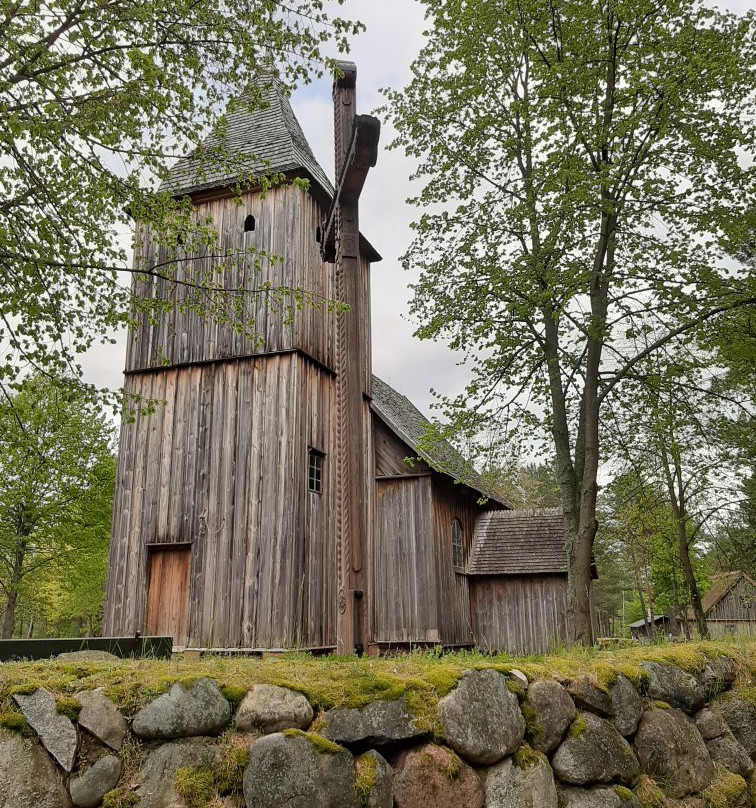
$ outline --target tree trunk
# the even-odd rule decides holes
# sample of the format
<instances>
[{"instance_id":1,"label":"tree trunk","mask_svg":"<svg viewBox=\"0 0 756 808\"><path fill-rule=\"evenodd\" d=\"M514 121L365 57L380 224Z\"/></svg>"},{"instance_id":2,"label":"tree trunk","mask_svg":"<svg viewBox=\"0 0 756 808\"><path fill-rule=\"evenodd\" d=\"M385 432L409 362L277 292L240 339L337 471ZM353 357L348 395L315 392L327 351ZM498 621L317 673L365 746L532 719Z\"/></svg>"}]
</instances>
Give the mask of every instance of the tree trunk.
<instances>
[{"instance_id":1,"label":"tree trunk","mask_svg":"<svg viewBox=\"0 0 756 808\"><path fill-rule=\"evenodd\" d=\"M678 552L685 579L689 592L699 634L701 638L708 638L708 627L691 561L687 535L687 524L689 520L679 452L675 447L668 453L665 447L661 446L662 459L667 482L668 492L675 520L678 543ZM670 468L670 459L674 470L674 476Z\"/></svg>"},{"instance_id":2,"label":"tree trunk","mask_svg":"<svg viewBox=\"0 0 756 808\"><path fill-rule=\"evenodd\" d=\"M18 601L18 594L19 588L23 575L23 566L26 550L26 542L24 539L15 552L11 576L6 590L7 598L3 614L2 627L0 631L0 637L3 639L12 639L15 622L15 614Z\"/></svg>"}]
</instances>

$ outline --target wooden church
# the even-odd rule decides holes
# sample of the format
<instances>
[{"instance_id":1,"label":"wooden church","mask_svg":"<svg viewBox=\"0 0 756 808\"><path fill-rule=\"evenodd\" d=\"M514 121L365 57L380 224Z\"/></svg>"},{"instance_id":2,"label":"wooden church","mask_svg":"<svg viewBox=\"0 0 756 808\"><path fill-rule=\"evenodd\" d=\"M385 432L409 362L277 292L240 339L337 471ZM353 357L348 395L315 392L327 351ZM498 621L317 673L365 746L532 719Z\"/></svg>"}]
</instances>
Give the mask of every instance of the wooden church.
<instances>
[{"instance_id":1,"label":"wooden church","mask_svg":"<svg viewBox=\"0 0 756 808\"><path fill-rule=\"evenodd\" d=\"M250 186L235 200L236 174L202 169L191 157L174 166L166 186L176 196L188 196L198 217L209 217L220 235L223 255L253 248L280 257L256 271L240 262L223 266L223 287L304 288L315 298L347 304L341 308L304 306L290 318L269 305L264 294L250 294L243 310L256 335L201 316L180 304L181 286L170 287L158 277L139 282L137 293L158 299L173 294L176 304L155 322L145 314L129 336L125 374L126 393L165 403L122 424L103 629L108 636L171 635L177 648L300 649L349 652L415 644L475 645L480 628L485 647L537 651L564 637L566 559L560 542L541 542L541 527L552 531L555 514L527 514L525 536L503 569L490 542L508 542L512 519L492 529L510 508L488 492L449 445L438 446L431 457L421 446L427 422L408 400L371 374L370 268L381 257L359 231L358 200L370 167L375 166L380 125L375 118L355 114L355 65L344 63L333 87L336 161L335 188L316 161L280 85L272 78L263 86L264 109L229 114L224 139L250 171L308 180L307 188L286 182L265 191ZM170 259L164 247L147 232L138 232L139 258L147 268ZM187 257L212 267L213 257Z\"/></svg>"}]
</instances>

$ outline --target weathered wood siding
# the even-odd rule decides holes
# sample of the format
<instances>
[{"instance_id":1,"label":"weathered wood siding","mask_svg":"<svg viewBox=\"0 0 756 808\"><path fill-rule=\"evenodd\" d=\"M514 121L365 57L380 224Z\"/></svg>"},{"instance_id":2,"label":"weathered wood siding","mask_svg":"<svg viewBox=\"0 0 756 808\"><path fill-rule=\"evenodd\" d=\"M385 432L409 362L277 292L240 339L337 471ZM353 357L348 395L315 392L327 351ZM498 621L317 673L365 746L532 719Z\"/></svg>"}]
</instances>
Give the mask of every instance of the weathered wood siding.
<instances>
[{"instance_id":1,"label":"weathered wood siding","mask_svg":"<svg viewBox=\"0 0 756 808\"><path fill-rule=\"evenodd\" d=\"M149 282L137 282L135 290L142 298L168 300L172 305L152 323L147 313L138 316L138 327L130 334L127 352L127 370L195 362L298 348L330 368L335 368L335 345L334 312L329 312L326 303L334 299L334 266L321 261L315 231L321 224L326 213L309 193L298 189L278 186L263 197L256 193L244 194L241 205L228 197L197 203L195 217L210 219L220 236L220 244L214 256L194 260L179 250L179 261L162 268L181 282L216 268L212 281L216 286L228 289L248 288L243 313L245 330L239 333L212 315L201 316L182 305L191 291L187 286L154 277ZM284 287L307 289L321 305L316 308L306 303L294 315L293 322L285 322L290 311L281 311L274 290ZM142 231L137 236L142 245L138 258L141 267L161 266L171 258L168 251L154 242ZM240 251L252 249L282 257L275 263L264 259L257 269L253 258L239 258ZM255 231L244 233L244 221L250 213L255 217ZM216 272L220 263L224 272Z\"/></svg>"},{"instance_id":2,"label":"weathered wood siding","mask_svg":"<svg viewBox=\"0 0 756 808\"><path fill-rule=\"evenodd\" d=\"M432 496L435 572L436 584L439 594L437 602L439 610L438 623L441 633L441 642L445 645L467 645L473 643L473 629L470 608L469 582L466 574L454 570L452 556L452 523L457 518L462 525L463 555L465 563L469 555L476 517L481 510L476 501L479 495L441 475L435 473L432 479Z\"/></svg>"},{"instance_id":3,"label":"weathered wood siding","mask_svg":"<svg viewBox=\"0 0 756 808\"><path fill-rule=\"evenodd\" d=\"M426 463L416 460L408 464L404 459L415 457L417 453L412 451L408 446L397 439L393 432L389 430L377 416L373 414L373 430L375 449L375 476L380 477L388 477L410 475L427 474L430 470Z\"/></svg>"},{"instance_id":4,"label":"weathered wood siding","mask_svg":"<svg viewBox=\"0 0 756 808\"><path fill-rule=\"evenodd\" d=\"M439 642L438 609L431 501L431 481L429 476L376 481L374 574L373 581L374 641L382 643Z\"/></svg>"},{"instance_id":5,"label":"weathered wood siding","mask_svg":"<svg viewBox=\"0 0 756 808\"><path fill-rule=\"evenodd\" d=\"M756 634L756 588L751 585L745 577L741 577L732 589L717 603L710 609L707 615L707 622L710 634L717 636L736 634Z\"/></svg>"},{"instance_id":6,"label":"weathered wood siding","mask_svg":"<svg viewBox=\"0 0 756 808\"><path fill-rule=\"evenodd\" d=\"M298 353L276 355L128 375L126 392L166 403L122 426L104 628L106 633L128 635L144 630L147 546L190 542L192 559L188 638L190 646L264 647L325 646L335 644L335 554L332 541L334 504L333 475L328 471L333 439L330 418L333 377ZM307 491L307 453L310 446L326 453L322 495Z\"/></svg>"},{"instance_id":7,"label":"weathered wood siding","mask_svg":"<svg viewBox=\"0 0 756 808\"><path fill-rule=\"evenodd\" d=\"M506 651L513 654L542 653L566 641L566 575L548 575L514 576L478 576L470 580L476 646L486 650Z\"/></svg>"}]
</instances>

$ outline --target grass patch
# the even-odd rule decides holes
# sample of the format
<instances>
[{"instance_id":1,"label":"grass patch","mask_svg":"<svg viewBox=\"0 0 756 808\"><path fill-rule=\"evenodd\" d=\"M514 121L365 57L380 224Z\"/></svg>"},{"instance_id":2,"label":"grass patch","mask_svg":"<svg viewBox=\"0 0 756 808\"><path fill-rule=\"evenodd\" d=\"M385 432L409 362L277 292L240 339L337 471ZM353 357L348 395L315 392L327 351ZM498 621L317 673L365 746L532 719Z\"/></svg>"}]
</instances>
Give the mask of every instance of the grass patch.
<instances>
[{"instance_id":1,"label":"grass patch","mask_svg":"<svg viewBox=\"0 0 756 808\"><path fill-rule=\"evenodd\" d=\"M375 758L372 755L364 754L355 760L355 770L356 774L355 785L356 790L359 800L361 806L367 807L371 791L375 785L376 781L376 773L377 767Z\"/></svg>"},{"instance_id":2,"label":"grass patch","mask_svg":"<svg viewBox=\"0 0 756 808\"><path fill-rule=\"evenodd\" d=\"M109 791L104 795L102 803L102 808L131 808L139 803L140 799L134 792L124 788L119 788Z\"/></svg>"},{"instance_id":3,"label":"grass patch","mask_svg":"<svg viewBox=\"0 0 756 808\"><path fill-rule=\"evenodd\" d=\"M535 751L528 744L522 744L515 752L513 756L513 761L514 765L523 770L527 769L539 764L542 761L547 761L546 757Z\"/></svg>"},{"instance_id":4,"label":"grass patch","mask_svg":"<svg viewBox=\"0 0 756 808\"><path fill-rule=\"evenodd\" d=\"M702 794L706 804L707 808L734 808L741 803L748 790L747 782L740 776L730 772L720 765L715 764L715 777L711 784Z\"/></svg>"},{"instance_id":5,"label":"grass patch","mask_svg":"<svg viewBox=\"0 0 756 808\"><path fill-rule=\"evenodd\" d=\"M756 701L756 642L742 638L720 638L711 641L601 650L577 648L554 655L531 656L514 659L507 655L489 655L475 650L445 654L418 651L393 657L314 657L300 652L274 657L255 658L212 656L195 659L92 661L75 664L54 660L3 664L0 682L0 712L13 712L12 694L29 693L43 686L55 697L71 698L80 691L104 687L106 694L128 717L179 681L185 686L203 676L214 680L233 704L254 684L275 684L303 693L317 711L341 707L361 707L372 701L404 698L420 730L439 735L436 713L437 701L451 691L465 670L490 668L506 673L517 667L529 680L559 678L571 681L584 674L606 689L618 672L638 685L646 678L639 664L646 660L679 665L688 670L700 670L708 660L726 654L736 662L737 694Z\"/></svg>"},{"instance_id":6,"label":"grass patch","mask_svg":"<svg viewBox=\"0 0 756 808\"><path fill-rule=\"evenodd\" d=\"M218 762L213 768L215 783L218 792L221 796L242 791L244 771L249 760L248 738L234 734L233 731L229 731L221 738L218 748L220 753Z\"/></svg>"},{"instance_id":7,"label":"grass patch","mask_svg":"<svg viewBox=\"0 0 756 808\"><path fill-rule=\"evenodd\" d=\"M0 712L0 727L20 734L26 737L30 736L30 729L23 715L19 713L11 711Z\"/></svg>"},{"instance_id":8,"label":"grass patch","mask_svg":"<svg viewBox=\"0 0 756 808\"><path fill-rule=\"evenodd\" d=\"M647 775L643 774L640 778L635 790L635 795L641 807L642 808L676 808L681 804L668 798L654 780Z\"/></svg>"},{"instance_id":9,"label":"grass patch","mask_svg":"<svg viewBox=\"0 0 756 808\"><path fill-rule=\"evenodd\" d=\"M187 808L204 808L216 795L215 779L211 768L204 767L184 767L177 770L174 782L174 789L186 804Z\"/></svg>"},{"instance_id":10,"label":"grass patch","mask_svg":"<svg viewBox=\"0 0 756 808\"><path fill-rule=\"evenodd\" d=\"M239 706L248 691L245 687L240 687L230 684L222 684L220 690L222 694L230 703L234 710Z\"/></svg>"}]
</instances>

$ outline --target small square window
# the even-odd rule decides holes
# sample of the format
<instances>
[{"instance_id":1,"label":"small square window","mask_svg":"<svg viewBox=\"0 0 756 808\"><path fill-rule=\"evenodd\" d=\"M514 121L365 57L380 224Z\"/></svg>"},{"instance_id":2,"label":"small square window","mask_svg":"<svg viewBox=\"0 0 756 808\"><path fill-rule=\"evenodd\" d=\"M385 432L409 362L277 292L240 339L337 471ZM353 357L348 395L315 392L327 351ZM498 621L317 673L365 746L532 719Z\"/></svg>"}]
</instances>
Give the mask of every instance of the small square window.
<instances>
[{"instance_id":1,"label":"small square window","mask_svg":"<svg viewBox=\"0 0 756 808\"><path fill-rule=\"evenodd\" d=\"M314 449L310 449L308 453L308 491L321 494L323 481L323 466L324 454Z\"/></svg>"}]
</instances>

